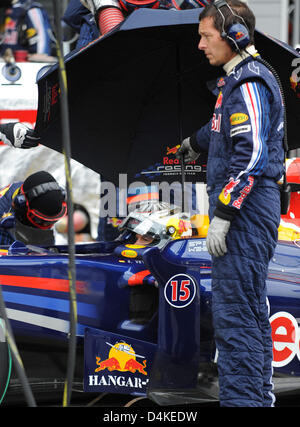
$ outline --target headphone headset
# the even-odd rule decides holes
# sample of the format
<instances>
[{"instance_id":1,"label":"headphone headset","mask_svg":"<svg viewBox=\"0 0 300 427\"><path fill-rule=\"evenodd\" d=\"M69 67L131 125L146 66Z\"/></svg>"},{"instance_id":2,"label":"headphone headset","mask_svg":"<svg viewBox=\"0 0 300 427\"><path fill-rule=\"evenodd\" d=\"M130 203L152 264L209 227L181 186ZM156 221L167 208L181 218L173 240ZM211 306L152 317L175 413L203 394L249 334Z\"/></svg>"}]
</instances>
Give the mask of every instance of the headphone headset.
<instances>
[{"instance_id":1,"label":"headphone headset","mask_svg":"<svg viewBox=\"0 0 300 427\"><path fill-rule=\"evenodd\" d=\"M61 191L65 201L66 197L66 194L64 189L59 186L57 182L47 182L38 185L30 189L29 191L25 192L24 193L23 186L21 187L21 192L15 196L14 201L14 205L15 205L17 209L24 209L30 201L50 191L57 190Z\"/></svg>"},{"instance_id":2,"label":"headphone headset","mask_svg":"<svg viewBox=\"0 0 300 427\"><path fill-rule=\"evenodd\" d=\"M228 3L224 0L216 0L213 4L218 11L222 18L223 23L222 26L222 30L221 37L228 40L227 41L234 51L239 52L249 45L250 41L250 37L249 30L244 19L240 16L235 13ZM232 15L242 22L235 22L229 26L226 31L226 19L221 9L226 6L230 11Z\"/></svg>"}]
</instances>

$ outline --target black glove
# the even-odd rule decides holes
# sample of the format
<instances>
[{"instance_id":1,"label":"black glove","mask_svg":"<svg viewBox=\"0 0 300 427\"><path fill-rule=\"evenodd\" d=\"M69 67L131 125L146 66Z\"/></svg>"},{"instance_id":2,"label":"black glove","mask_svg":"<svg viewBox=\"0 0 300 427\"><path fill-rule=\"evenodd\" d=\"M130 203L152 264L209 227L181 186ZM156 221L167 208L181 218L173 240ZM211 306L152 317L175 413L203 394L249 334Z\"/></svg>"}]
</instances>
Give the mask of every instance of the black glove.
<instances>
[{"instance_id":1,"label":"black glove","mask_svg":"<svg viewBox=\"0 0 300 427\"><path fill-rule=\"evenodd\" d=\"M22 123L10 123L6 124L0 125L0 139L6 144L11 145L17 148L21 148L26 149L38 146L40 139L39 137L35 136L34 131Z\"/></svg>"},{"instance_id":2,"label":"black glove","mask_svg":"<svg viewBox=\"0 0 300 427\"><path fill-rule=\"evenodd\" d=\"M183 140L179 149L176 154L176 158L180 158L181 155L184 155L184 161L187 163L194 161L199 157L200 153L195 152L192 148L190 142L190 137L188 137Z\"/></svg>"}]
</instances>

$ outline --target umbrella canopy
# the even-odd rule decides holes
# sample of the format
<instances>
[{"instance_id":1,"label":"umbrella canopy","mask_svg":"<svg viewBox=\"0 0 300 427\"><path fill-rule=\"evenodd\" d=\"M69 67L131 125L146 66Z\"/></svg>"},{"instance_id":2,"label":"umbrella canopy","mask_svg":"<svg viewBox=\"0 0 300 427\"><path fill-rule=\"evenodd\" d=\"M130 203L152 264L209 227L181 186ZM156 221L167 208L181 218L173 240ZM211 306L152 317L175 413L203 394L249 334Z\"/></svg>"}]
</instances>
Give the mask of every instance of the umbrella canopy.
<instances>
[{"instance_id":1,"label":"umbrella canopy","mask_svg":"<svg viewBox=\"0 0 300 427\"><path fill-rule=\"evenodd\" d=\"M133 13L114 31L92 43L84 49L66 58L72 153L72 157L99 173L108 180L119 185L119 174L127 174L128 184L135 181L152 182L180 180L181 166L175 156L177 149L183 138L190 135L210 119L215 103L215 97L209 89L207 83L213 81L224 72L222 68L211 67L204 54L198 50L198 19L201 9L175 11L139 9ZM300 102L290 84L290 78L293 71L292 61L300 56L297 52L277 41L257 32L256 46L263 57L273 65L282 80L288 106L288 133L290 150L300 146L297 129L300 119ZM61 152L62 147L57 66L53 66L38 82L39 100L36 129L42 136L42 143ZM203 158L185 167L186 180L199 181L204 179Z\"/></svg>"}]
</instances>

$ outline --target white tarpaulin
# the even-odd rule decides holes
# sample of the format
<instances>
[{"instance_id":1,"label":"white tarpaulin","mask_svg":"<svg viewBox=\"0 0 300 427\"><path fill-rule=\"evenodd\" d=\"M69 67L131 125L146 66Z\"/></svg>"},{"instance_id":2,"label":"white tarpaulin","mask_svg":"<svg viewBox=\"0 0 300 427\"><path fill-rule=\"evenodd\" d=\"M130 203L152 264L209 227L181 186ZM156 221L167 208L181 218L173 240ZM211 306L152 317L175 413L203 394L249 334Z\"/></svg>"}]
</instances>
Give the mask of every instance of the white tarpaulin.
<instances>
[{"instance_id":1,"label":"white tarpaulin","mask_svg":"<svg viewBox=\"0 0 300 427\"><path fill-rule=\"evenodd\" d=\"M38 96L38 92L36 82L36 76L39 70L47 64L41 63L33 63L25 62L17 64L21 72L20 78L14 82L9 81L5 76L5 64L0 62L0 87L1 91L0 104L0 123L5 123L15 121L21 121L33 128L35 123ZM57 180L61 186L66 187L64 156L62 154L43 146L38 147L26 150L0 145L0 189L14 181L22 181L29 175L40 170L45 170L52 174ZM73 194L73 202L82 204L89 212L91 219L91 230L93 239L97 237L97 232L99 213L100 177L97 173L87 168L74 160L71 160L71 170Z\"/></svg>"}]
</instances>

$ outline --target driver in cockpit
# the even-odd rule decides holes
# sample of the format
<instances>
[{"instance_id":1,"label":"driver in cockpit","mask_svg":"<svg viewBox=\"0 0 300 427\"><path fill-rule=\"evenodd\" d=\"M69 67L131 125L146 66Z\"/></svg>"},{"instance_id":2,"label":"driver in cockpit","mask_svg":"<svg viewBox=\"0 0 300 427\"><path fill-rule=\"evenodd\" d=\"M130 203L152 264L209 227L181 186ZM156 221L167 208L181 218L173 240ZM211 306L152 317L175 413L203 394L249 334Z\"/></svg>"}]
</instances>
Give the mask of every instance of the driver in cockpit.
<instances>
[{"instance_id":1,"label":"driver in cockpit","mask_svg":"<svg viewBox=\"0 0 300 427\"><path fill-rule=\"evenodd\" d=\"M192 236L192 227L191 222L187 214L181 212L180 208L164 202L152 201L142 202L136 206L135 210L131 211L127 217L123 221L119 227L121 234L117 240L126 241L126 244L146 246L153 245L163 246L168 240Z\"/></svg>"}]
</instances>

